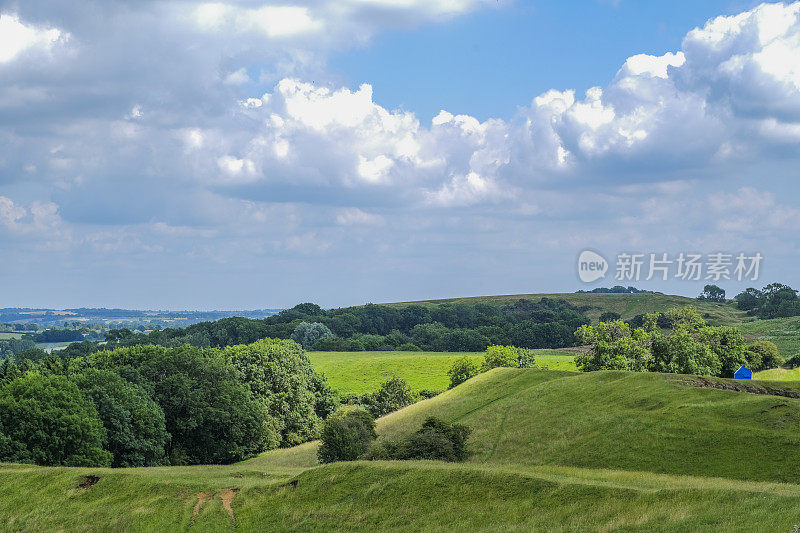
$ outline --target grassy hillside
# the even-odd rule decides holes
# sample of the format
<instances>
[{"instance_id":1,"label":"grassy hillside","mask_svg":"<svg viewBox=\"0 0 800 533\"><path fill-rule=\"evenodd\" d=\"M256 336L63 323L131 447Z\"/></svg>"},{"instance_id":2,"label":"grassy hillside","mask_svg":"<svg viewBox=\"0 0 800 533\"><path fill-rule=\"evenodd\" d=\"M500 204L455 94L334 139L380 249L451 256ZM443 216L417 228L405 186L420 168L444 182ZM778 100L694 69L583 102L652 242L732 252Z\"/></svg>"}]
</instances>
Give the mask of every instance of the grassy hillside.
<instances>
[{"instance_id":1,"label":"grassy hillside","mask_svg":"<svg viewBox=\"0 0 800 533\"><path fill-rule=\"evenodd\" d=\"M535 466L547 465L644 471L682 475L700 475L746 480L793 482L800 473L800 459L794 452L800 444L800 400L778 396L753 394L693 386L694 381L678 375L605 371L586 373L508 369L495 369L440 395L386 416L378 421L378 432L382 438L393 438L415 429L430 415L469 425L473 428L471 446L473 463ZM252 461L279 465L310 466L314 464L313 444L296 449L279 450L273 460L271 452ZM724 383L731 380L708 378L709 382Z\"/></svg>"},{"instance_id":2,"label":"grassy hillside","mask_svg":"<svg viewBox=\"0 0 800 533\"><path fill-rule=\"evenodd\" d=\"M763 340L768 340L774 342L777 346L781 355L785 358L791 357L800 350L800 317L789 317L787 318L782 318L763 320L754 320L741 324L740 329L745 337L748 341Z\"/></svg>"},{"instance_id":3,"label":"grassy hillside","mask_svg":"<svg viewBox=\"0 0 800 533\"><path fill-rule=\"evenodd\" d=\"M647 471L661 473L713 476L766 481L795 481L800 473L800 460L794 452L800 443L800 400L685 386L678 376L645 373L601 372L569 375L565 374L499 369L480 376L460 387L382 419L379 428L384 436L396 435L416 426L432 414L473 426L473 461L533 465L553 465Z\"/></svg>"},{"instance_id":4,"label":"grassy hillside","mask_svg":"<svg viewBox=\"0 0 800 533\"><path fill-rule=\"evenodd\" d=\"M376 390L384 382L394 376L405 379L413 390L445 390L449 385L448 371L455 360L467 355L479 365L484 358L482 352L421 352L379 351L377 352L309 352L308 355L316 370L324 374L333 388L345 394L359 394ZM576 370L573 356L560 351L543 349L536 351L536 365L545 365L554 370Z\"/></svg>"},{"instance_id":5,"label":"grassy hillside","mask_svg":"<svg viewBox=\"0 0 800 533\"><path fill-rule=\"evenodd\" d=\"M472 426L472 458L462 465L427 462L360 462L315 466L316 442L271 452L232 466L125 469L47 468L14 465L0 466L0 529L16 531L184 530L217 531L235 528L245 531L328 531L336 528L357 531L544 530L716 531L720 530L789 531L800 519L800 464L799 399L692 386L702 380L683 376L615 372L577 373L497 368L443 394L382 418L377 425L382 439L413 431L426 416L435 415ZM79 488L89 474L100 478L92 488Z\"/></svg>"},{"instance_id":6,"label":"grassy hillside","mask_svg":"<svg viewBox=\"0 0 800 533\"><path fill-rule=\"evenodd\" d=\"M564 300L576 306L591 306L587 314L595 322L603 312L615 312L621 315L623 319L628 319L640 314L665 311L671 308L693 305L714 325L738 325L745 316L743 312L737 310L733 303L718 303L701 301L683 296L648 293L626 294L596 293L541 293L539 294L524 294L470 297L393 303L387 305L407 305L411 304L432 305L445 303L478 302L493 304L499 304L520 299L537 300L544 297Z\"/></svg>"}]
</instances>

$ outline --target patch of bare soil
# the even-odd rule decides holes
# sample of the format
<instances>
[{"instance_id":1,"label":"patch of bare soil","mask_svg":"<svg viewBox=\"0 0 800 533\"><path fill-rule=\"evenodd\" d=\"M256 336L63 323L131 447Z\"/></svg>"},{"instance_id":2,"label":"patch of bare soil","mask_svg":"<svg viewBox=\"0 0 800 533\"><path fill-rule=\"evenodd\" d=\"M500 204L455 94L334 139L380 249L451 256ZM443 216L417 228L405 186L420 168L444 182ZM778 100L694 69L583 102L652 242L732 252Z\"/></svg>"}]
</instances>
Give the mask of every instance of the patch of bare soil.
<instances>
[{"instance_id":1,"label":"patch of bare soil","mask_svg":"<svg viewBox=\"0 0 800 533\"><path fill-rule=\"evenodd\" d=\"M234 527L236 523L234 512L231 505L234 498L239 491L239 489L234 488L230 488L222 491L219 496L222 502L223 507L225 508L228 513Z\"/></svg>"},{"instance_id":2,"label":"patch of bare soil","mask_svg":"<svg viewBox=\"0 0 800 533\"><path fill-rule=\"evenodd\" d=\"M202 507L206 502L211 501L214 495L204 492L199 492L196 497L197 497L197 501L194 507L193 512L191 523L193 524Z\"/></svg>"},{"instance_id":3,"label":"patch of bare soil","mask_svg":"<svg viewBox=\"0 0 800 533\"><path fill-rule=\"evenodd\" d=\"M690 386L712 388L757 394L778 396L792 398L800 398L800 391L792 389L782 389L766 385L756 384L751 381L740 380L734 381L710 379L705 377L698 376L696 377L682 377L679 382Z\"/></svg>"},{"instance_id":4,"label":"patch of bare soil","mask_svg":"<svg viewBox=\"0 0 800 533\"><path fill-rule=\"evenodd\" d=\"M100 476L89 475L84 477L82 481L78 486L78 488L87 489L87 490L91 488L100 480Z\"/></svg>"}]
</instances>

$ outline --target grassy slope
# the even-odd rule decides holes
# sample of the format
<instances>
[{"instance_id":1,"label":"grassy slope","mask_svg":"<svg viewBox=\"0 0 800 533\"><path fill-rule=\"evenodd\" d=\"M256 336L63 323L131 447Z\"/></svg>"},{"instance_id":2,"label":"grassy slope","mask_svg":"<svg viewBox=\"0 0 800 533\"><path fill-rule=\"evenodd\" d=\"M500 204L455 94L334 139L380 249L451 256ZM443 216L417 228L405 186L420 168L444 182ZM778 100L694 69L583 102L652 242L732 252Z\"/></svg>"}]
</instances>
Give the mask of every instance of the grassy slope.
<instances>
[{"instance_id":1,"label":"grassy slope","mask_svg":"<svg viewBox=\"0 0 800 533\"><path fill-rule=\"evenodd\" d=\"M754 320L741 324L740 329L745 336L749 341L762 340L768 340L774 342L777 346L781 355L785 358L791 357L800 350L800 317L789 317L787 318L782 318L763 320Z\"/></svg>"},{"instance_id":2,"label":"grassy slope","mask_svg":"<svg viewBox=\"0 0 800 533\"><path fill-rule=\"evenodd\" d=\"M445 390L449 385L448 371L454 361L464 356L468 356L479 365L483 359L483 354L474 352L461 353L443 352L415 352L380 351L376 352L310 352L308 355L315 369L323 373L332 387L346 394L359 394L376 390L385 381L393 376L405 379L413 390ZM553 370L575 370L574 357L555 350L536 350L536 365L546 365Z\"/></svg>"},{"instance_id":3,"label":"grassy slope","mask_svg":"<svg viewBox=\"0 0 800 533\"><path fill-rule=\"evenodd\" d=\"M380 528L400 530L611 530L788 530L800 520L800 486L782 482L796 482L800 472L799 443L800 400L686 386L680 376L610 372L583 374L498 368L441 395L380 419L378 429L383 438L413 430L425 417L433 414L474 427L471 445L475 454L467 464L449 465L423 462L338 464L314 468L315 443L274 451L240 464L221 467L156 468L123 470L48 468L13 466L0 468L0 530L160 530L189 528L200 491L214 497L199 510L192 529L213 531L232 527L218 494L227 488L241 489L233 501L238 530L323 531L339 528L364 531ZM99 474L102 480L90 490L75 488L83 474Z\"/></svg>"},{"instance_id":4,"label":"grassy slope","mask_svg":"<svg viewBox=\"0 0 800 533\"><path fill-rule=\"evenodd\" d=\"M528 294L485 296L393 303L387 305L406 305L413 304L430 305L434 304L464 302L503 303L521 298L535 300L545 297L564 300L576 306L592 306L587 315L595 322L602 313L609 311L619 313L625 320L640 314L665 311L671 308L692 305L698 308L700 312L708 315L708 320L715 325L738 325L744 317L744 313L738 311L732 303L721 303L705 302L683 296L645 293L631 294L568 293L543 294Z\"/></svg>"},{"instance_id":5,"label":"grassy slope","mask_svg":"<svg viewBox=\"0 0 800 533\"><path fill-rule=\"evenodd\" d=\"M208 467L123 470L11 467L0 468L0 483L5 495L0 501L0 529L16 531L226 531L236 529L243 531L361 531L394 530L458 531L607 530L717 531L724 529L755 531L789 531L800 514L800 490L798 486L624 472L543 467L507 469L477 465L452 465L423 462L395 463L342 463L311 469L296 476L267 474L238 465L234 467ZM220 496L228 488L240 489L232 502L233 520L223 507ZM89 490L75 488L86 474L98 474L102 479ZM193 517L201 493L209 498ZM296 485L286 483L292 476Z\"/></svg>"}]
</instances>

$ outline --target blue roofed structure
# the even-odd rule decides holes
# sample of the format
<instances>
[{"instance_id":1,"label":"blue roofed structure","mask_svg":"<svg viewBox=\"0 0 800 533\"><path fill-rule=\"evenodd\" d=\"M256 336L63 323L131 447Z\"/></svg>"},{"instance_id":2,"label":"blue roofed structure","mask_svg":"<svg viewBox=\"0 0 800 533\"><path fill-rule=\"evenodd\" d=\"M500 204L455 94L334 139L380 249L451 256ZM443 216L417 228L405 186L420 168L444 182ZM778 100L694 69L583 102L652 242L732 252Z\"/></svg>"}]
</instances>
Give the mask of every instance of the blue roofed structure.
<instances>
[{"instance_id":1,"label":"blue roofed structure","mask_svg":"<svg viewBox=\"0 0 800 533\"><path fill-rule=\"evenodd\" d=\"M734 373L734 379L752 379L752 371L744 366L740 366Z\"/></svg>"}]
</instances>

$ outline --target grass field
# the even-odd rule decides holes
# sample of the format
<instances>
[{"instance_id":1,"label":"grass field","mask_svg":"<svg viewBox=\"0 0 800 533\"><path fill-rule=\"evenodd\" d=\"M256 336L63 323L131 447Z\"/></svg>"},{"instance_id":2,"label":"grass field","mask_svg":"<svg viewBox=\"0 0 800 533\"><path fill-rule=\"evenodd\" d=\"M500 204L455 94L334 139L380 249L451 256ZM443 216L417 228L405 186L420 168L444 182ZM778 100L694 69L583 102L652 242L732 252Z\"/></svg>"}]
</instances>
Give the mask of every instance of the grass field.
<instances>
[{"instance_id":1,"label":"grass field","mask_svg":"<svg viewBox=\"0 0 800 533\"><path fill-rule=\"evenodd\" d=\"M612 531L790 531L800 520L800 460L798 456L800 400L691 386L684 376L615 372L577 373L497 368L443 394L382 418L377 425L381 438L395 437L413 430L426 416L435 415L472 426L472 458L462 465L427 462L358 462L316 466L316 442L270 452L236 465L131 469L47 468L18 465L0 465L0 530L21 531L223 531L235 528L244 531L454 531ZM100 479L89 489L79 487L90 474Z\"/></svg>"},{"instance_id":2,"label":"grass field","mask_svg":"<svg viewBox=\"0 0 800 533\"><path fill-rule=\"evenodd\" d=\"M18 339L22 338L22 333L14 332L0 332L0 340L14 339Z\"/></svg>"},{"instance_id":3,"label":"grass field","mask_svg":"<svg viewBox=\"0 0 800 533\"><path fill-rule=\"evenodd\" d=\"M376 390L384 382L394 376L405 379L413 390L445 390L449 385L449 378L447 372L455 360L465 356L469 357L479 365L484 358L481 352L466 352L462 353L444 352L417 352L379 351L377 352L309 352L309 357L315 369L325 374L331 387L345 394L359 394ZM575 370L574 357L555 350L536 350L536 365L545 365L554 370Z\"/></svg>"},{"instance_id":4,"label":"grass field","mask_svg":"<svg viewBox=\"0 0 800 533\"><path fill-rule=\"evenodd\" d=\"M640 314L656 312L664 312L671 308L691 305L696 307L712 325L739 325L745 317L744 313L736 309L734 303L718 303L702 301L692 298L674 295L644 293L628 294L594 293L542 293L538 294L525 294L471 297L394 303L385 305L407 305L411 304L430 305L445 303L476 302L501 304L519 299L537 300L544 297L564 300L576 306L587 306L591 307L586 314L595 322L603 312L615 312L621 315L623 319L629 319Z\"/></svg>"},{"instance_id":5,"label":"grass field","mask_svg":"<svg viewBox=\"0 0 800 533\"><path fill-rule=\"evenodd\" d=\"M753 375L753 380L789 381L800 381L800 368L789 369L781 368L776 368L758 372Z\"/></svg>"}]
</instances>

